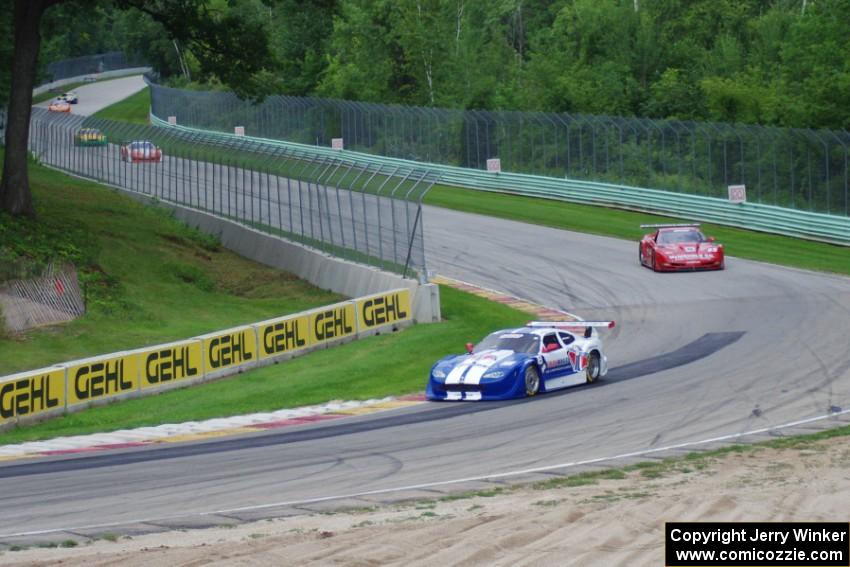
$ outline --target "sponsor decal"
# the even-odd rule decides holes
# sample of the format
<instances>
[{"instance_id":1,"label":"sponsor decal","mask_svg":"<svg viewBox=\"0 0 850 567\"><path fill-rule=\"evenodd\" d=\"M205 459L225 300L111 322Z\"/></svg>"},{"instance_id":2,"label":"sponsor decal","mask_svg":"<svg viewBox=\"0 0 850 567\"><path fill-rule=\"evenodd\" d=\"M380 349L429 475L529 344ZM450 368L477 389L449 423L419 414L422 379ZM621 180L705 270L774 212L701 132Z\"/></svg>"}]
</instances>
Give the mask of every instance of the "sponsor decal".
<instances>
[{"instance_id":1,"label":"sponsor decal","mask_svg":"<svg viewBox=\"0 0 850 567\"><path fill-rule=\"evenodd\" d=\"M550 358L547 363L549 370L558 368L567 364L567 356L560 358Z\"/></svg>"},{"instance_id":2,"label":"sponsor decal","mask_svg":"<svg viewBox=\"0 0 850 567\"><path fill-rule=\"evenodd\" d=\"M309 316L295 316L283 318L259 324L257 328L260 346L259 352L261 360L263 359L283 353L295 351L309 346Z\"/></svg>"},{"instance_id":3,"label":"sponsor decal","mask_svg":"<svg viewBox=\"0 0 850 567\"><path fill-rule=\"evenodd\" d=\"M714 254L704 253L698 254L686 254L672 255L668 256L669 260L674 261L681 261L704 260L710 260L714 258Z\"/></svg>"},{"instance_id":4,"label":"sponsor decal","mask_svg":"<svg viewBox=\"0 0 850 567\"><path fill-rule=\"evenodd\" d=\"M118 355L89 360L69 366L67 375L68 383L68 405L86 402L118 395L138 389L137 355Z\"/></svg>"},{"instance_id":5,"label":"sponsor decal","mask_svg":"<svg viewBox=\"0 0 850 567\"><path fill-rule=\"evenodd\" d=\"M405 289L390 292L357 300L358 329L363 330L410 319L411 313L409 290Z\"/></svg>"},{"instance_id":6,"label":"sponsor decal","mask_svg":"<svg viewBox=\"0 0 850 567\"><path fill-rule=\"evenodd\" d=\"M311 344L319 343L338 338L350 336L355 333L354 323L355 321L355 307L354 303L346 303L323 310L313 312L309 314L309 318L310 338Z\"/></svg>"},{"instance_id":7,"label":"sponsor decal","mask_svg":"<svg viewBox=\"0 0 850 567\"><path fill-rule=\"evenodd\" d=\"M232 331L204 338L203 342L204 358L207 371L212 371L239 365L256 360L257 354L256 336L252 328L241 328Z\"/></svg>"},{"instance_id":8,"label":"sponsor decal","mask_svg":"<svg viewBox=\"0 0 850 567\"><path fill-rule=\"evenodd\" d=\"M141 385L143 389L162 385L171 382L200 377L201 371L202 350L200 340L172 345L156 347L157 348L139 354L139 362L141 370Z\"/></svg>"},{"instance_id":9,"label":"sponsor decal","mask_svg":"<svg viewBox=\"0 0 850 567\"><path fill-rule=\"evenodd\" d=\"M569 357L570 363L573 368L573 370L577 372L583 369L587 366L587 355L583 354L579 354L577 351L571 350L569 353Z\"/></svg>"},{"instance_id":10,"label":"sponsor decal","mask_svg":"<svg viewBox=\"0 0 850 567\"><path fill-rule=\"evenodd\" d=\"M0 382L0 423L19 417L37 414L63 407L65 403L65 373L63 369L43 370L19 375L5 382Z\"/></svg>"}]
</instances>

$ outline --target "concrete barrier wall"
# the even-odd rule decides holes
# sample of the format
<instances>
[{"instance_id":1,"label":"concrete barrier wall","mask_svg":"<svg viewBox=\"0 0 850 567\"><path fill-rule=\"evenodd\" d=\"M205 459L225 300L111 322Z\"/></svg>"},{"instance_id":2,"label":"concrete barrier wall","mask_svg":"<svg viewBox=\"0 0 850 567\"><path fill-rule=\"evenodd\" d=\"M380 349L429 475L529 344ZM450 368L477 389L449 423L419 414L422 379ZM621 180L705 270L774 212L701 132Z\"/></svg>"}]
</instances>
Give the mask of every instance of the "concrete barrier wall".
<instances>
[{"instance_id":1,"label":"concrete barrier wall","mask_svg":"<svg viewBox=\"0 0 850 567\"><path fill-rule=\"evenodd\" d=\"M185 340L72 361L36 370L0 377L0 430L120 400L150 395L240 373L246 370L303 354L318 348L325 348L383 332L391 332L413 324L411 291L407 288L398 288L278 318L210 333Z\"/></svg>"},{"instance_id":2,"label":"concrete barrier wall","mask_svg":"<svg viewBox=\"0 0 850 567\"><path fill-rule=\"evenodd\" d=\"M41 85L33 89L33 95L35 96L66 85L81 82L90 77L96 80L100 80L119 77L144 74L152 71L152 67L138 67L132 68L109 71L98 73L93 73L62 79Z\"/></svg>"},{"instance_id":3,"label":"concrete barrier wall","mask_svg":"<svg viewBox=\"0 0 850 567\"><path fill-rule=\"evenodd\" d=\"M219 238L223 246L245 257L272 267L292 273L319 287L350 297L356 297L398 288L407 288L413 297L413 319L419 323L438 322L440 318L439 287L434 284L425 284L368 266L340 259L316 250L208 213L169 203L159 203L172 209L177 217L187 224Z\"/></svg>"}]
</instances>

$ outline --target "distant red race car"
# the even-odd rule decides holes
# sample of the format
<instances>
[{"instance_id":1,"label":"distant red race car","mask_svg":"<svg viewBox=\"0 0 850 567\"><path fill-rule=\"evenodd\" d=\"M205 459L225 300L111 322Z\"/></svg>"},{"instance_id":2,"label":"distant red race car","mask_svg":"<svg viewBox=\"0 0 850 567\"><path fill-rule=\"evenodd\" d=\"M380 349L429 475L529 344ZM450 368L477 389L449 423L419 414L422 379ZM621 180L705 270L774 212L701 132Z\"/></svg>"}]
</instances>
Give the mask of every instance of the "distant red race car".
<instances>
[{"instance_id":1,"label":"distant red race car","mask_svg":"<svg viewBox=\"0 0 850 567\"><path fill-rule=\"evenodd\" d=\"M706 237L699 228L700 224L654 224L652 225L641 225L641 228L654 228L654 232L645 235L639 243L639 260L641 264L657 271L723 270L725 266L724 248L722 244L716 243L714 237Z\"/></svg>"},{"instance_id":2,"label":"distant red race car","mask_svg":"<svg viewBox=\"0 0 850 567\"><path fill-rule=\"evenodd\" d=\"M162 161L162 152L153 142L146 140L138 140L129 142L121 146L121 160L129 163L140 162L154 162L158 163Z\"/></svg>"}]
</instances>

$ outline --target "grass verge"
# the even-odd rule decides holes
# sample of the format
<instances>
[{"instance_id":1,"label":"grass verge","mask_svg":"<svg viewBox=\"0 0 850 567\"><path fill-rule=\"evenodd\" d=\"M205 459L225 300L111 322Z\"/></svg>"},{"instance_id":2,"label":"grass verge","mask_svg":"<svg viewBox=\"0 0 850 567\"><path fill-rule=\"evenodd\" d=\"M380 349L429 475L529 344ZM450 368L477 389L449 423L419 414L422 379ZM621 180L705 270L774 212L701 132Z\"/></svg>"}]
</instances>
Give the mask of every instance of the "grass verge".
<instances>
[{"instance_id":1,"label":"grass verge","mask_svg":"<svg viewBox=\"0 0 850 567\"><path fill-rule=\"evenodd\" d=\"M46 422L0 433L0 444L106 431L172 422L181 422L322 403L334 399L366 399L423 391L431 364L449 352L462 352L465 341L478 339L494 329L520 325L529 318L527 314L444 286L441 290L443 322L439 324L416 325L398 333L381 335L334 347L226 379L151 397L125 401L68 415Z\"/></svg>"},{"instance_id":2,"label":"grass verge","mask_svg":"<svg viewBox=\"0 0 850 567\"><path fill-rule=\"evenodd\" d=\"M73 359L184 338L338 301L340 296L320 290L294 276L254 263L222 248L215 239L182 225L163 209L138 203L112 190L31 163L30 179L38 216L36 221L0 215L0 264L38 267L53 259L76 264L87 299L87 313L83 317L65 325L43 328L20 334L0 335L0 376Z\"/></svg>"}]
</instances>

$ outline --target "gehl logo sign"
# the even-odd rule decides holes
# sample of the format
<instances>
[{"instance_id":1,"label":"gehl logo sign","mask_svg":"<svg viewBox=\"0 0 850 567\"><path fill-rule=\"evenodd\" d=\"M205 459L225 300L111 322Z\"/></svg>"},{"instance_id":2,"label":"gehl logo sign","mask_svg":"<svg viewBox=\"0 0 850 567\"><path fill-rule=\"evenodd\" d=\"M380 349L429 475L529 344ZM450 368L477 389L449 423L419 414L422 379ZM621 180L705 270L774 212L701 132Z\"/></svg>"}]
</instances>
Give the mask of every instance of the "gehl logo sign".
<instances>
[{"instance_id":1,"label":"gehl logo sign","mask_svg":"<svg viewBox=\"0 0 850 567\"><path fill-rule=\"evenodd\" d=\"M305 316L293 316L274 320L258 325L261 349L260 354L262 359L279 354L298 350L309 346L309 318Z\"/></svg>"},{"instance_id":2,"label":"gehl logo sign","mask_svg":"<svg viewBox=\"0 0 850 567\"><path fill-rule=\"evenodd\" d=\"M409 290L399 290L357 300L357 306L359 330L365 330L410 319L411 314Z\"/></svg>"},{"instance_id":3,"label":"gehl logo sign","mask_svg":"<svg viewBox=\"0 0 850 567\"><path fill-rule=\"evenodd\" d=\"M201 342L191 342L161 348L142 354L142 388L153 387L185 379L197 378L201 376Z\"/></svg>"},{"instance_id":4,"label":"gehl logo sign","mask_svg":"<svg viewBox=\"0 0 850 567\"><path fill-rule=\"evenodd\" d=\"M65 387L63 370L56 370L47 372L20 376L4 383L0 383L0 422L17 417L41 413L64 406L64 391Z\"/></svg>"},{"instance_id":5,"label":"gehl logo sign","mask_svg":"<svg viewBox=\"0 0 850 567\"><path fill-rule=\"evenodd\" d=\"M207 371L221 369L254 361L256 357L256 338L252 329L245 327L228 332L203 338L204 353Z\"/></svg>"},{"instance_id":6,"label":"gehl logo sign","mask_svg":"<svg viewBox=\"0 0 850 567\"><path fill-rule=\"evenodd\" d=\"M316 344L334 339L350 336L355 334L355 311L353 303L346 303L330 307L326 309L314 312L309 315L310 323L310 337L312 344Z\"/></svg>"},{"instance_id":7,"label":"gehl logo sign","mask_svg":"<svg viewBox=\"0 0 850 567\"><path fill-rule=\"evenodd\" d=\"M84 402L109 397L136 390L138 386L138 376L135 355L122 356L86 361L68 368L68 378L69 404Z\"/></svg>"}]
</instances>

